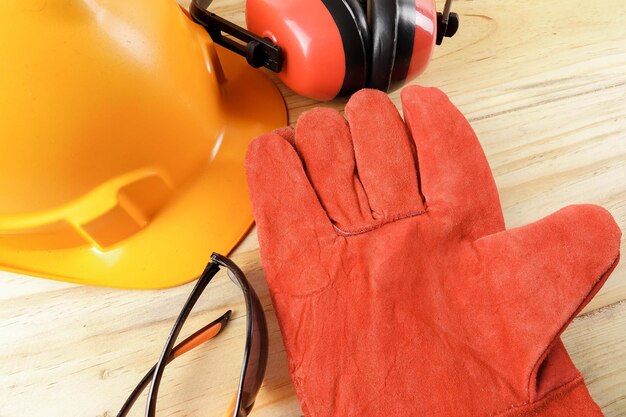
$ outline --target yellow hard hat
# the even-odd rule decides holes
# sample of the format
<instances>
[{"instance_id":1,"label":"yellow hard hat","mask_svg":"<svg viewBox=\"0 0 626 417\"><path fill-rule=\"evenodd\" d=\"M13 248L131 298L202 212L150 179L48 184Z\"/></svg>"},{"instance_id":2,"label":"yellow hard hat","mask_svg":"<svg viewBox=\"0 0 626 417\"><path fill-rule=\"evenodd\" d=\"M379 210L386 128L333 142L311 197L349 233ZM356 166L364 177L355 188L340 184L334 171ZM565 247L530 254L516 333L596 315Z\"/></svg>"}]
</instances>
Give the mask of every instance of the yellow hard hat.
<instances>
[{"instance_id":1,"label":"yellow hard hat","mask_svg":"<svg viewBox=\"0 0 626 417\"><path fill-rule=\"evenodd\" d=\"M248 199L243 164L246 145L256 135L287 124L285 105L278 90L261 72L249 68L244 59L214 45L207 33L192 21L174 0L107 1L103 0L1 0L0 9L0 269L79 283L131 288L158 288L180 284L198 277L213 251L228 253L252 225L252 214Z\"/></svg>"}]
</instances>

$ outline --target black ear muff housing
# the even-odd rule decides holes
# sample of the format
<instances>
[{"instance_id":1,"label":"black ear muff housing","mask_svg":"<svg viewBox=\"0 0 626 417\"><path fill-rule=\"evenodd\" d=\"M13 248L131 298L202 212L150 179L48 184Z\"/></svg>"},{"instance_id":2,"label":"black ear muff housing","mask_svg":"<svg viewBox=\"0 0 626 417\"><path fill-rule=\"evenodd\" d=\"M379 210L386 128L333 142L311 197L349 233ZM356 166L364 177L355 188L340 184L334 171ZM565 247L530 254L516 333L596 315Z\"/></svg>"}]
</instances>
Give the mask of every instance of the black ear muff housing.
<instances>
[{"instance_id":1,"label":"black ear muff housing","mask_svg":"<svg viewBox=\"0 0 626 417\"><path fill-rule=\"evenodd\" d=\"M371 40L371 53L369 77L367 84L368 87L383 91L387 91L391 82L391 75L396 53L398 13L398 0L370 0L368 6L368 21L370 26Z\"/></svg>"},{"instance_id":2,"label":"black ear muff housing","mask_svg":"<svg viewBox=\"0 0 626 417\"><path fill-rule=\"evenodd\" d=\"M322 2L331 14L341 35L345 57L345 68L344 83L339 95L348 95L364 87L366 84L368 73L368 64L367 45L369 41L368 36L365 14L358 3L358 0L322 0Z\"/></svg>"},{"instance_id":3,"label":"black ear muff housing","mask_svg":"<svg viewBox=\"0 0 626 417\"><path fill-rule=\"evenodd\" d=\"M416 4L415 0L397 0L397 9L398 13L397 20L396 51L391 76L390 84L387 90L394 90L399 87L406 81L414 50L416 27Z\"/></svg>"}]
</instances>

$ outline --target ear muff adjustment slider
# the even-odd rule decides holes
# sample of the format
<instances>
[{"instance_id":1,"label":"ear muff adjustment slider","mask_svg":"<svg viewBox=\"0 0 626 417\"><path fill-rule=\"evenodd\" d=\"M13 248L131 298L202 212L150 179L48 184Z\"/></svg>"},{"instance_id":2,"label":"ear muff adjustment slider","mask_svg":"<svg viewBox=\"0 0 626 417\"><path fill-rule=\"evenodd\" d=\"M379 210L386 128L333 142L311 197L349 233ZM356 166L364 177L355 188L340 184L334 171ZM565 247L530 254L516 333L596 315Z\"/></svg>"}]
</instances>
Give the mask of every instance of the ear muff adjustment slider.
<instances>
[{"instance_id":1,"label":"ear muff adjustment slider","mask_svg":"<svg viewBox=\"0 0 626 417\"><path fill-rule=\"evenodd\" d=\"M213 13L199 7L194 0L190 5L190 14L195 22L201 25L208 33L216 44L220 45L246 58L247 62L254 68L264 67L276 72L280 72L282 68L284 57L280 47L267 38L262 38L233 23L226 20ZM239 41L224 37L223 33L229 34Z\"/></svg>"}]
</instances>

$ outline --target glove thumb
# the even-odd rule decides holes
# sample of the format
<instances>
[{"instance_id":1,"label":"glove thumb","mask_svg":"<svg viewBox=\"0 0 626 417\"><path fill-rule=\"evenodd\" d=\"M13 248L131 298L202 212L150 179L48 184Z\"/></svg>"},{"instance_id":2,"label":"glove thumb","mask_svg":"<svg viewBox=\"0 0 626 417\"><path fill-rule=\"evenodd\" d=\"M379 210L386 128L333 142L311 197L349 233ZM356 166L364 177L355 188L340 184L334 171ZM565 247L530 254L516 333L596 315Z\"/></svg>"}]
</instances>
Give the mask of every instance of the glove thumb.
<instances>
[{"instance_id":1,"label":"glove thumb","mask_svg":"<svg viewBox=\"0 0 626 417\"><path fill-rule=\"evenodd\" d=\"M541 220L526 226L505 231L478 239L474 244L480 255L483 271L484 287L493 289L496 302L491 305L491 311L484 311L486 319L496 308L500 323L508 328L500 330L510 339L499 345L512 351L498 354L494 351L494 357L502 358L501 368L513 373L514 380L525 384L532 401L564 382L566 376L548 371L559 368L551 363L565 356L559 336L574 318L600 289L618 262L621 232L609 212L600 207L592 205L580 205L567 207ZM513 365L509 358L520 358Z\"/></svg>"}]
</instances>

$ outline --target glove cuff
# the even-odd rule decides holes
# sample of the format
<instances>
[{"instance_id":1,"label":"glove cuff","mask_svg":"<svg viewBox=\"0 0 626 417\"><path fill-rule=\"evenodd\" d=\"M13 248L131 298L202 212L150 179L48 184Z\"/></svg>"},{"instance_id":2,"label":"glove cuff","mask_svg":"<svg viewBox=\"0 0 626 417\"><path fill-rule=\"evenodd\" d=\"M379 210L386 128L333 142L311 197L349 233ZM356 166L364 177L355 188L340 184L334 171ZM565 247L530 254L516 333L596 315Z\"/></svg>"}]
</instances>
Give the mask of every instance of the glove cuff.
<instances>
[{"instance_id":1,"label":"glove cuff","mask_svg":"<svg viewBox=\"0 0 626 417\"><path fill-rule=\"evenodd\" d=\"M496 417L569 417L573 416L582 417L602 417L604 416L601 410L591 397L585 384L582 377L579 377L569 383L553 391L542 399L532 404L519 405L496 415Z\"/></svg>"}]
</instances>

